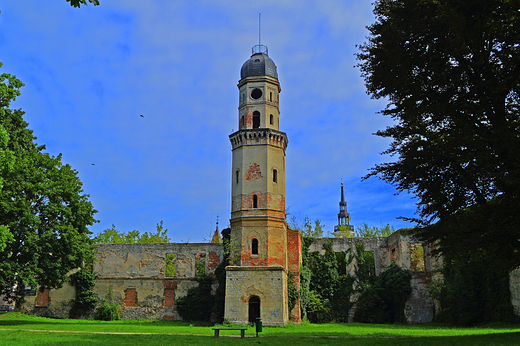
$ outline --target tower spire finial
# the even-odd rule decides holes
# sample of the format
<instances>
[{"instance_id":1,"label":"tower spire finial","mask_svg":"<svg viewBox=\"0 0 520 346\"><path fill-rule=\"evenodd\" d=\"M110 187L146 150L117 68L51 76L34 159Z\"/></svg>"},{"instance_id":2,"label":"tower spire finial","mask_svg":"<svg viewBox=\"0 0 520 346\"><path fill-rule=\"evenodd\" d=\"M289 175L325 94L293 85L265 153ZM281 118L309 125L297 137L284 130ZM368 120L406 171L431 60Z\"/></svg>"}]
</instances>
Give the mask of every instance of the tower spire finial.
<instances>
[{"instance_id":1,"label":"tower spire finial","mask_svg":"<svg viewBox=\"0 0 520 346\"><path fill-rule=\"evenodd\" d=\"M259 13L259 46L261 46L261 13Z\"/></svg>"},{"instance_id":2,"label":"tower spire finial","mask_svg":"<svg viewBox=\"0 0 520 346\"><path fill-rule=\"evenodd\" d=\"M258 45L255 45L252 49L252 55L257 54L259 53L268 55L268 51L267 47L261 44L261 13L259 13L258 31Z\"/></svg>"}]
</instances>

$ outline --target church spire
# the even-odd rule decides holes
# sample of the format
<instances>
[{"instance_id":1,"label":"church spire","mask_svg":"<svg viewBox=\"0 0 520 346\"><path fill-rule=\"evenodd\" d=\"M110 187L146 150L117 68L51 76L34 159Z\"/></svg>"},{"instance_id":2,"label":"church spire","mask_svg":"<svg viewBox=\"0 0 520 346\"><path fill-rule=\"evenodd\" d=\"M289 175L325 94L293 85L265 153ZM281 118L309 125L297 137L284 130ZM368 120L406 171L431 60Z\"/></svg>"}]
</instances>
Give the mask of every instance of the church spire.
<instances>
[{"instance_id":1,"label":"church spire","mask_svg":"<svg viewBox=\"0 0 520 346\"><path fill-rule=\"evenodd\" d=\"M341 226L346 226L342 228L345 228L353 234L353 226L350 225L350 215L347 211L347 204L345 200L344 194L344 190L343 181L341 184L341 199L339 203L340 209L339 213L338 214L338 224L334 229L335 232L339 231Z\"/></svg>"},{"instance_id":2,"label":"church spire","mask_svg":"<svg viewBox=\"0 0 520 346\"><path fill-rule=\"evenodd\" d=\"M220 244L222 243L222 239L219 232L218 225L218 217L217 215L216 229L212 238L211 243Z\"/></svg>"}]
</instances>

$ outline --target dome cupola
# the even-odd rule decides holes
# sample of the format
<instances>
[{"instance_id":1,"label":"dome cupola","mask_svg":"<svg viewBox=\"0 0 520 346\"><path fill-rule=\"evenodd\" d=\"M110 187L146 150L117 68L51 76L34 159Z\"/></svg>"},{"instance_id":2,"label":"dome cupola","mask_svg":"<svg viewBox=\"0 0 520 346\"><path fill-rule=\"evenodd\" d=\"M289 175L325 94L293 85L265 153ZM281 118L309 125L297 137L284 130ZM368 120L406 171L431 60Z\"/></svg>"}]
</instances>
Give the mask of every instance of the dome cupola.
<instances>
[{"instance_id":1,"label":"dome cupola","mask_svg":"<svg viewBox=\"0 0 520 346\"><path fill-rule=\"evenodd\" d=\"M241 79L252 76L269 76L278 79L277 70L276 66L272 59L268 55L268 51L266 46L262 45L255 45L252 49L252 55L250 59L244 63L241 69Z\"/></svg>"}]
</instances>

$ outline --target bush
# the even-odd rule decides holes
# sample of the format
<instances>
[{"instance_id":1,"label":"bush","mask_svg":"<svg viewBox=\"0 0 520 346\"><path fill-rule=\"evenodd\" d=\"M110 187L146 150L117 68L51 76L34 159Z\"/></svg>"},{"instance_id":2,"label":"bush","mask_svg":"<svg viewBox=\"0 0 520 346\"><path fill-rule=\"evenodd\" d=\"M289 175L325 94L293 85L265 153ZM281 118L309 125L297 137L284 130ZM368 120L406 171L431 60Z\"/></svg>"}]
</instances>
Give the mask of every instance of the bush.
<instances>
[{"instance_id":1,"label":"bush","mask_svg":"<svg viewBox=\"0 0 520 346\"><path fill-rule=\"evenodd\" d=\"M361 294L357 302L357 306L353 321L367 323L406 323L404 311L406 301L412 291L411 284L411 275L409 271L401 268L394 264L392 264L375 279L375 281L372 285L368 285Z\"/></svg>"},{"instance_id":2,"label":"bush","mask_svg":"<svg viewBox=\"0 0 520 346\"><path fill-rule=\"evenodd\" d=\"M212 308L215 302L215 297L212 293L212 285L215 278L208 276L201 276L196 279L200 285L189 289L186 296L182 297L177 300L177 310L182 318L185 320L194 321L209 321L211 317Z\"/></svg>"},{"instance_id":3,"label":"bush","mask_svg":"<svg viewBox=\"0 0 520 346\"><path fill-rule=\"evenodd\" d=\"M310 322L315 323L324 323L332 321L330 301L322 298L321 294L315 291L311 291L309 295L309 301L307 307L307 317Z\"/></svg>"},{"instance_id":4,"label":"bush","mask_svg":"<svg viewBox=\"0 0 520 346\"><path fill-rule=\"evenodd\" d=\"M97 320L110 321L117 320L121 320L120 316L119 307L116 303L113 302L112 292L112 288L110 286L108 295L102 300L101 306L98 309L94 318Z\"/></svg>"},{"instance_id":5,"label":"bush","mask_svg":"<svg viewBox=\"0 0 520 346\"><path fill-rule=\"evenodd\" d=\"M353 286L355 279L349 275L343 275L339 277L338 283L333 296L331 300L332 312L332 316L335 321L340 322L348 322L349 312L353 305L351 301L351 296L354 290Z\"/></svg>"},{"instance_id":6,"label":"bush","mask_svg":"<svg viewBox=\"0 0 520 346\"><path fill-rule=\"evenodd\" d=\"M446 256L442 270L444 281L438 297L440 301L442 312L438 319L443 322L461 325L474 325L483 323L498 322L513 323L519 321L514 315L511 303L509 283L509 270L493 266L484 255L461 251L456 256Z\"/></svg>"}]
</instances>

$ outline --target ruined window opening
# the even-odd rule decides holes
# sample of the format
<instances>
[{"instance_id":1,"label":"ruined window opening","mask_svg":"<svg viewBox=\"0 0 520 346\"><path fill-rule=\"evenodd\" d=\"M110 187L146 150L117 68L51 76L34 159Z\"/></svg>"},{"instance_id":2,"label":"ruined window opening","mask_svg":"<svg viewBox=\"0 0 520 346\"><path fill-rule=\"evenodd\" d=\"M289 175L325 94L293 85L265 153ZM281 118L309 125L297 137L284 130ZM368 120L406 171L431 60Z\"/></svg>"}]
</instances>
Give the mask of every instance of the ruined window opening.
<instances>
[{"instance_id":1,"label":"ruined window opening","mask_svg":"<svg viewBox=\"0 0 520 346\"><path fill-rule=\"evenodd\" d=\"M257 195L253 195L253 208L258 208L258 199Z\"/></svg>"},{"instance_id":2,"label":"ruined window opening","mask_svg":"<svg viewBox=\"0 0 520 346\"><path fill-rule=\"evenodd\" d=\"M362 255L363 259L363 264L361 265L357 264L363 268L359 268L357 269L364 273L368 276L375 276L375 259L374 252L370 251L364 251Z\"/></svg>"},{"instance_id":3,"label":"ruined window opening","mask_svg":"<svg viewBox=\"0 0 520 346\"><path fill-rule=\"evenodd\" d=\"M413 271L423 271L425 270L424 249L423 245L419 243L415 243L417 244L410 244L410 269Z\"/></svg>"},{"instance_id":4,"label":"ruined window opening","mask_svg":"<svg viewBox=\"0 0 520 346\"><path fill-rule=\"evenodd\" d=\"M254 111L253 114L253 128L259 128L260 126L260 112L256 111Z\"/></svg>"},{"instance_id":5,"label":"ruined window opening","mask_svg":"<svg viewBox=\"0 0 520 346\"><path fill-rule=\"evenodd\" d=\"M261 90L257 88L255 88L251 93L251 97L256 100L260 98L261 96L262 98L262 94L263 94Z\"/></svg>"},{"instance_id":6,"label":"ruined window opening","mask_svg":"<svg viewBox=\"0 0 520 346\"><path fill-rule=\"evenodd\" d=\"M237 169L235 173L236 183L237 185L239 182L239 175L240 171Z\"/></svg>"},{"instance_id":7,"label":"ruined window opening","mask_svg":"<svg viewBox=\"0 0 520 346\"><path fill-rule=\"evenodd\" d=\"M258 253L258 240L256 239L252 239L252 250L251 252L253 256L256 255L257 257Z\"/></svg>"},{"instance_id":8,"label":"ruined window opening","mask_svg":"<svg viewBox=\"0 0 520 346\"><path fill-rule=\"evenodd\" d=\"M137 305L137 293L135 288L129 288L124 291L125 292L124 305L126 307L136 307Z\"/></svg>"},{"instance_id":9,"label":"ruined window opening","mask_svg":"<svg viewBox=\"0 0 520 346\"><path fill-rule=\"evenodd\" d=\"M204 253L197 253L195 257L195 276L197 277L204 276L206 273L206 254Z\"/></svg>"},{"instance_id":10,"label":"ruined window opening","mask_svg":"<svg viewBox=\"0 0 520 346\"><path fill-rule=\"evenodd\" d=\"M176 273L175 269L177 254L169 253L167 253L166 256L166 262L165 277L174 277Z\"/></svg>"},{"instance_id":11,"label":"ruined window opening","mask_svg":"<svg viewBox=\"0 0 520 346\"><path fill-rule=\"evenodd\" d=\"M277 183L277 171L275 168L273 171L273 183Z\"/></svg>"},{"instance_id":12,"label":"ruined window opening","mask_svg":"<svg viewBox=\"0 0 520 346\"><path fill-rule=\"evenodd\" d=\"M274 117L272 113L270 116L270 124L273 125L274 123Z\"/></svg>"}]
</instances>

